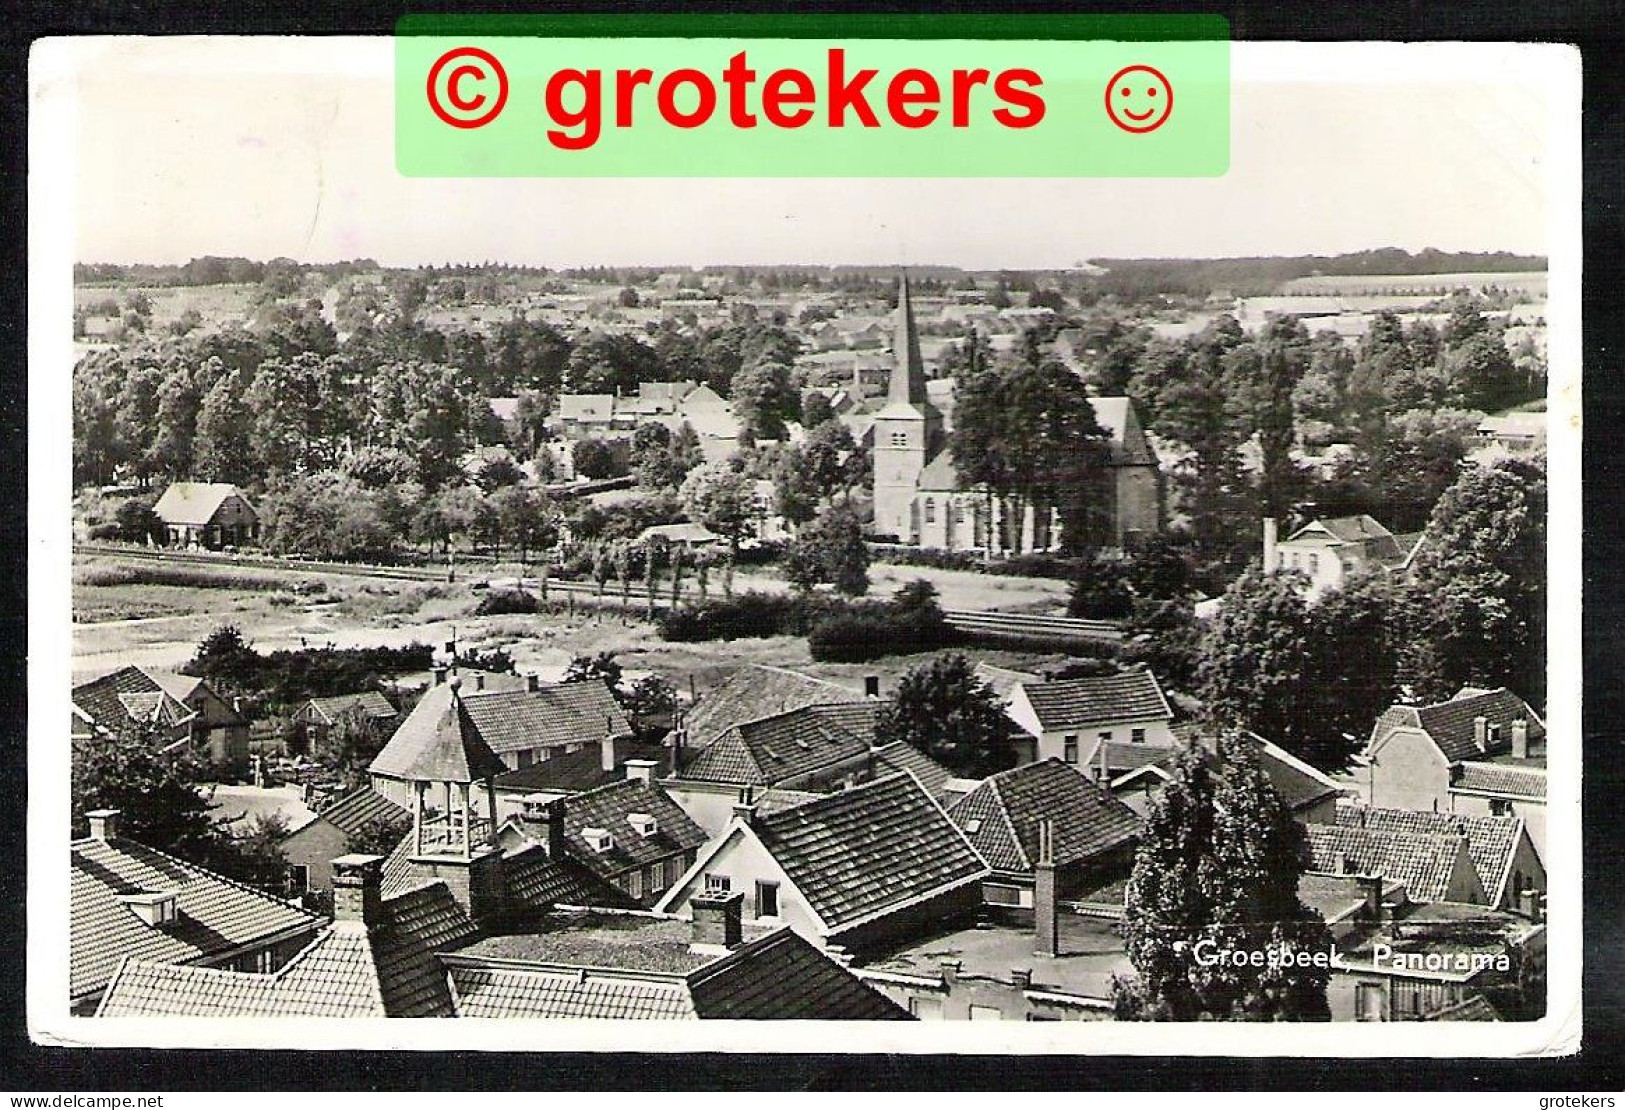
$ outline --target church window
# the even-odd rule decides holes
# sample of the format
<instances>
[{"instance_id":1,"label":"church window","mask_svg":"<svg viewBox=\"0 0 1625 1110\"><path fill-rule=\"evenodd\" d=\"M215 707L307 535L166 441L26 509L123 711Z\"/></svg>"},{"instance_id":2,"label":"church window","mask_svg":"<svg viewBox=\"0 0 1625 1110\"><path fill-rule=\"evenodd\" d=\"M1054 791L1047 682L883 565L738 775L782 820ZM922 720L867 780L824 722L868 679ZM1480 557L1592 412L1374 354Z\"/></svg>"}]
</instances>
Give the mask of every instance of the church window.
<instances>
[{"instance_id":1,"label":"church window","mask_svg":"<svg viewBox=\"0 0 1625 1110\"><path fill-rule=\"evenodd\" d=\"M957 522L962 524L967 522L967 505L963 500L957 503L956 517L957 515Z\"/></svg>"},{"instance_id":2,"label":"church window","mask_svg":"<svg viewBox=\"0 0 1625 1110\"><path fill-rule=\"evenodd\" d=\"M934 498L926 497L923 502L924 512L924 518L927 523L935 522L936 516Z\"/></svg>"},{"instance_id":3,"label":"church window","mask_svg":"<svg viewBox=\"0 0 1625 1110\"><path fill-rule=\"evenodd\" d=\"M890 446L894 448L906 448L908 445L908 437L906 431L893 431L890 436Z\"/></svg>"}]
</instances>

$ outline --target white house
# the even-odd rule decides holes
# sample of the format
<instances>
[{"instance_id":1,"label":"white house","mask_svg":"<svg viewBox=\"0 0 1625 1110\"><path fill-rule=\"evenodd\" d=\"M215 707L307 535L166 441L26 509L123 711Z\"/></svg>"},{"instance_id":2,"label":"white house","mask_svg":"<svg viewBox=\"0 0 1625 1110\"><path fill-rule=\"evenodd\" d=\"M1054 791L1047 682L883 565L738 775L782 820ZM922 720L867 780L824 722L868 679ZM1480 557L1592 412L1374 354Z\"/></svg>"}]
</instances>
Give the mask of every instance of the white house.
<instances>
[{"instance_id":1,"label":"white house","mask_svg":"<svg viewBox=\"0 0 1625 1110\"><path fill-rule=\"evenodd\" d=\"M1019 730L1014 739L1020 763L1056 758L1083 770L1100 781L1161 758L1178 743L1171 726L1174 715L1155 677L1148 670L1138 669L1112 675L1042 682L1018 682L1010 688L1006 714Z\"/></svg>"}]
</instances>

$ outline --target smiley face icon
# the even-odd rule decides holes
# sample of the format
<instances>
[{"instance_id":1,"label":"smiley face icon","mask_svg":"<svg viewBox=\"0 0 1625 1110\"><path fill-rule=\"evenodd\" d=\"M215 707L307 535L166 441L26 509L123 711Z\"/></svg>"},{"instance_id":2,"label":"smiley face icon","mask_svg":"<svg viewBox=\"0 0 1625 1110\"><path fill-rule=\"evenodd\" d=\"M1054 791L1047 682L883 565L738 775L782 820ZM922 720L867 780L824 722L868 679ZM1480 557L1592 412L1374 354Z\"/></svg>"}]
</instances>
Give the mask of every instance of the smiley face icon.
<instances>
[{"instance_id":1,"label":"smiley face icon","mask_svg":"<svg viewBox=\"0 0 1625 1110\"><path fill-rule=\"evenodd\" d=\"M1159 70L1147 65L1136 64L1121 68L1107 83L1105 95L1105 108L1112 122L1125 131L1138 134L1156 130L1169 118L1173 104L1173 93L1169 81Z\"/></svg>"}]
</instances>

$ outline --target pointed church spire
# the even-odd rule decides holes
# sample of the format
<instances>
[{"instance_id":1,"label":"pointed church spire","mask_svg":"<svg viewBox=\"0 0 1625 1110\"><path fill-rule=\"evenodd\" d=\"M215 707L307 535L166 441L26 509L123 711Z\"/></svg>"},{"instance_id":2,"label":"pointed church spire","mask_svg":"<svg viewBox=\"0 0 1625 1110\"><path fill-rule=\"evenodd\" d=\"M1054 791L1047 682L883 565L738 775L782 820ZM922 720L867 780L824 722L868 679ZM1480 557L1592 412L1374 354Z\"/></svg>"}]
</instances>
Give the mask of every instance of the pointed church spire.
<instances>
[{"instance_id":1,"label":"pointed church spire","mask_svg":"<svg viewBox=\"0 0 1625 1110\"><path fill-rule=\"evenodd\" d=\"M922 406L928 403L923 362L911 302L908 278L905 270L900 277L893 348L894 362L888 392L888 402Z\"/></svg>"}]
</instances>

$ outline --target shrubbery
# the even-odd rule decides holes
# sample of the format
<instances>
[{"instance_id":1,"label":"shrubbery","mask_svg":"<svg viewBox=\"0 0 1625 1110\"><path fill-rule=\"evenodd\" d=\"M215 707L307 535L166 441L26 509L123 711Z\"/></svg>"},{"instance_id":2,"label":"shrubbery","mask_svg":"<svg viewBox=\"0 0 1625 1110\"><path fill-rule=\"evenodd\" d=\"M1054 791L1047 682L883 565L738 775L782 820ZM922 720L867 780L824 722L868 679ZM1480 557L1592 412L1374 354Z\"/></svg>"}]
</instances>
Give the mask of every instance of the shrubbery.
<instances>
[{"instance_id":1,"label":"shrubbery","mask_svg":"<svg viewBox=\"0 0 1625 1110\"><path fill-rule=\"evenodd\" d=\"M871 544L870 549L875 561L888 564L970 571L1000 576L1023 577L1039 577L1072 580L1086 560L1039 553L1030 553L996 558L990 561L980 553L962 550L933 550L886 544Z\"/></svg>"},{"instance_id":2,"label":"shrubbery","mask_svg":"<svg viewBox=\"0 0 1625 1110\"><path fill-rule=\"evenodd\" d=\"M813 616L830 604L819 598L751 591L740 594L731 599L713 600L668 611L658 619L657 624L662 638L669 641L691 642L808 634Z\"/></svg>"},{"instance_id":3,"label":"shrubbery","mask_svg":"<svg viewBox=\"0 0 1625 1110\"><path fill-rule=\"evenodd\" d=\"M832 612L817 621L808 634L809 650L814 660L824 662L864 662L890 655L933 651L958 643L957 633L946 623L937 601L935 588L921 579L904 587L890 602L838 603Z\"/></svg>"},{"instance_id":4,"label":"shrubbery","mask_svg":"<svg viewBox=\"0 0 1625 1110\"><path fill-rule=\"evenodd\" d=\"M530 615L538 612L538 602L535 596L525 591L514 589L492 590L482 596L473 610L473 616L520 615Z\"/></svg>"}]
</instances>

